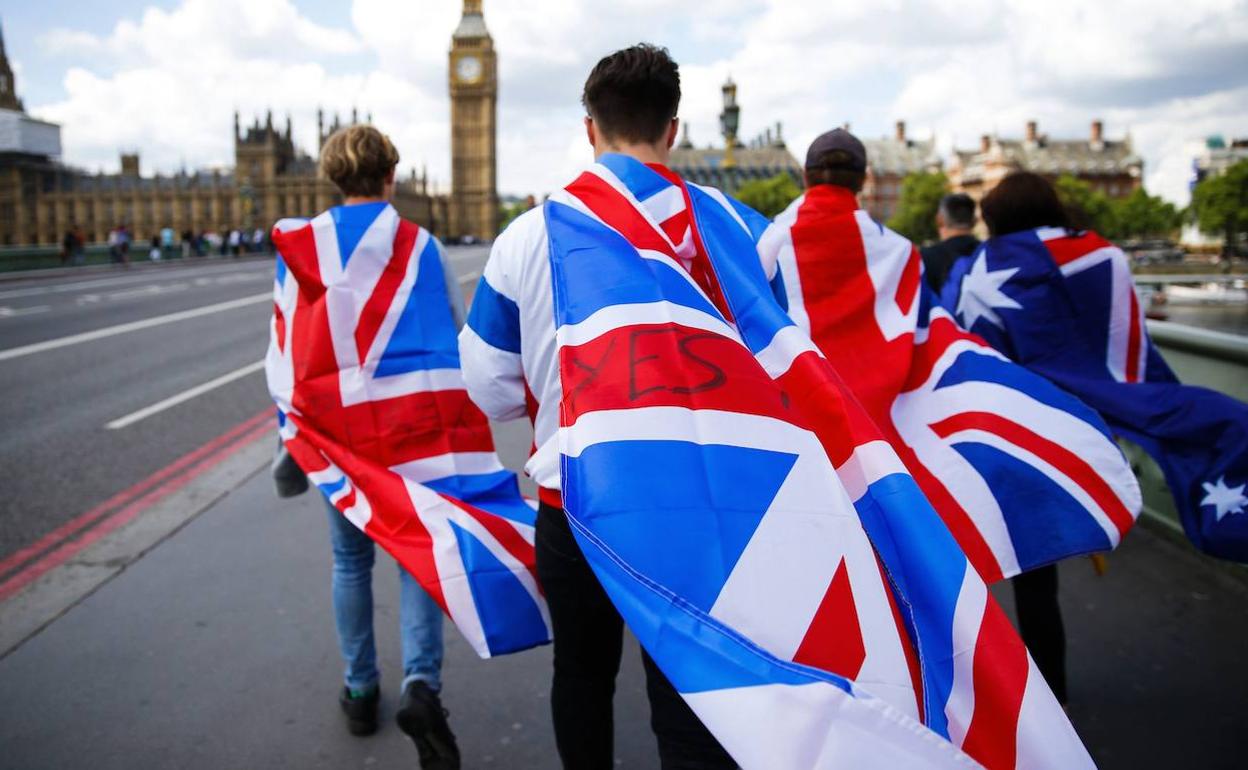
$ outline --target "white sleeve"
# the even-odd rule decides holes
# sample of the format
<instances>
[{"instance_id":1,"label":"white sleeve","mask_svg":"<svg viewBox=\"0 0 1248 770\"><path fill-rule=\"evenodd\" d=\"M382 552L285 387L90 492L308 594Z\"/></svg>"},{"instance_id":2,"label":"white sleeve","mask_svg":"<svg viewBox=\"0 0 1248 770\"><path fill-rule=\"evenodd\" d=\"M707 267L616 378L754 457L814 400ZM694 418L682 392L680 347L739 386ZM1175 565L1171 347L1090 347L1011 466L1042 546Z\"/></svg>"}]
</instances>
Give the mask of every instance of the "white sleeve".
<instances>
[{"instance_id":1,"label":"white sleeve","mask_svg":"<svg viewBox=\"0 0 1248 770\"><path fill-rule=\"evenodd\" d=\"M490 418L501 420L519 418L526 413L526 392L521 353L521 331L518 302L519 269L533 257L534 242L531 231L535 226L545 227L538 211L538 217L523 216L511 224L495 241L475 293L468 317L459 337L460 357L464 380L470 397Z\"/></svg>"}]
</instances>

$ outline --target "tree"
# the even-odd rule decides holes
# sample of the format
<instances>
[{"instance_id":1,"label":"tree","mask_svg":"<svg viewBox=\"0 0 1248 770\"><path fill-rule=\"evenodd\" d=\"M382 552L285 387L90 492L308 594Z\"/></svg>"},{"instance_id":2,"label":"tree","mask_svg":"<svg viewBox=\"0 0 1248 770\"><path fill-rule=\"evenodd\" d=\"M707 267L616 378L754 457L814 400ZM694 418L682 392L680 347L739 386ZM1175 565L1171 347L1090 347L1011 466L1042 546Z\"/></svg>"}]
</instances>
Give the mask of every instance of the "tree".
<instances>
[{"instance_id":1,"label":"tree","mask_svg":"<svg viewBox=\"0 0 1248 770\"><path fill-rule=\"evenodd\" d=\"M1221 175L1204 179L1193 190L1191 207L1195 214L1198 226L1202 231L1212 234L1220 233L1224 236L1226 253L1234 254L1238 236L1248 230L1248 160L1243 160L1230 167Z\"/></svg>"},{"instance_id":2,"label":"tree","mask_svg":"<svg viewBox=\"0 0 1248 770\"><path fill-rule=\"evenodd\" d=\"M1088 183L1069 175L1063 175L1056 180L1055 187L1059 197L1069 214L1072 226L1076 229L1093 230L1107 238L1118 238L1118 225L1114 206L1106 195L1096 190Z\"/></svg>"},{"instance_id":3,"label":"tree","mask_svg":"<svg viewBox=\"0 0 1248 770\"><path fill-rule=\"evenodd\" d=\"M780 173L770 178L761 180L753 180L742 185L736 190L735 197L742 202L769 218L773 218L780 213L795 199L801 194L801 190L791 176L786 173Z\"/></svg>"},{"instance_id":4,"label":"tree","mask_svg":"<svg viewBox=\"0 0 1248 770\"><path fill-rule=\"evenodd\" d=\"M898 206L893 215L887 222L888 227L916 243L935 241L938 237L935 220L941 198L948 192L948 180L942 172L916 172L908 175L903 179Z\"/></svg>"},{"instance_id":5,"label":"tree","mask_svg":"<svg viewBox=\"0 0 1248 770\"><path fill-rule=\"evenodd\" d=\"M500 233L518 216L534 206L532 195L528 198L519 200L509 204L503 204L500 208L500 222L499 231Z\"/></svg>"},{"instance_id":6,"label":"tree","mask_svg":"<svg viewBox=\"0 0 1248 770\"><path fill-rule=\"evenodd\" d=\"M1181 224L1182 213L1172 204L1158 197L1149 195L1143 188L1136 188L1128 197L1112 202L1113 214L1116 230L1112 235L1119 238L1135 238L1153 236L1168 236L1178 229Z\"/></svg>"}]
</instances>

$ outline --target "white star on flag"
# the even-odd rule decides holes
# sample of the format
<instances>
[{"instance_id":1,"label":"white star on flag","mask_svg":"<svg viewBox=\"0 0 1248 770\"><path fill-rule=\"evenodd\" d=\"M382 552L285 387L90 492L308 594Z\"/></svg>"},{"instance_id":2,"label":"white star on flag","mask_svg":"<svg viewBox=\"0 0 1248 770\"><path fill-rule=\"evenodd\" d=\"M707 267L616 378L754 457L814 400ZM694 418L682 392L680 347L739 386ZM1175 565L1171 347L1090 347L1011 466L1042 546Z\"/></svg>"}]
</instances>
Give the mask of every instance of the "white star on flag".
<instances>
[{"instance_id":1,"label":"white star on flag","mask_svg":"<svg viewBox=\"0 0 1248 770\"><path fill-rule=\"evenodd\" d=\"M994 308L1021 309L1021 305L999 289L1017 272L1019 268L1012 268L993 271L987 271L986 254L981 254L964 279L956 313L963 319L963 326L968 330L972 329L976 321L982 317L1001 328L1002 322Z\"/></svg>"},{"instance_id":2,"label":"white star on flag","mask_svg":"<svg viewBox=\"0 0 1248 770\"><path fill-rule=\"evenodd\" d=\"M1248 504L1248 497L1244 495L1246 485L1242 484L1237 487L1227 487L1224 475L1214 484L1206 482L1201 485L1207 494L1201 502L1202 506L1211 505L1216 508L1216 520L1221 521L1224 516L1230 514L1243 514L1245 508Z\"/></svg>"}]
</instances>

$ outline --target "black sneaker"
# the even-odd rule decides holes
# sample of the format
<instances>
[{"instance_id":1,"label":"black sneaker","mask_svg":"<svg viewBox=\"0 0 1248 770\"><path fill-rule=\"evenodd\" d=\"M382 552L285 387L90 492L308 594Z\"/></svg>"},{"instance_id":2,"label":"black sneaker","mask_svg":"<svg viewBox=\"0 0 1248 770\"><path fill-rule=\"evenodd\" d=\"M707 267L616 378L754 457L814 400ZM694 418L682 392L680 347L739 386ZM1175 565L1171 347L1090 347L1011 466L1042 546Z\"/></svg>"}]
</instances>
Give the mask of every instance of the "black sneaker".
<instances>
[{"instance_id":1,"label":"black sneaker","mask_svg":"<svg viewBox=\"0 0 1248 770\"><path fill-rule=\"evenodd\" d=\"M350 733L357 736L365 736L373 734L378 728L378 718L379 688L375 688L366 694L353 696L349 688L344 687L339 697L339 703L347 719L347 726Z\"/></svg>"},{"instance_id":2,"label":"black sneaker","mask_svg":"<svg viewBox=\"0 0 1248 770\"><path fill-rule=\"evenodd\" d=\"M399 728L416 743L422 770L460 770L460 756L456 741L447 721L448 711L443 708L438 695L425 682L417 680L412 682L404 689L396 716Z\"/></svg>"}]
</instances>

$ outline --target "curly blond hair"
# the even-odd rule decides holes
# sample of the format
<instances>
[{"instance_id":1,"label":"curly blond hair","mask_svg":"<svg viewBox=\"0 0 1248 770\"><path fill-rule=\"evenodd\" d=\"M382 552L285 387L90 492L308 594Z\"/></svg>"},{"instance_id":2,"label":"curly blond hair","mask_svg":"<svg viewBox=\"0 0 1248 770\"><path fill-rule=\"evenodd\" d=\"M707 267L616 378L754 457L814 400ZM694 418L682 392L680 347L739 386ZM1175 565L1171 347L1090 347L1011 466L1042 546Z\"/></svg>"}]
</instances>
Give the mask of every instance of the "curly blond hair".
<instances>
[{"instance_id":1,"label":"curly blond hair","mask_svg":"<svg viewBox=\"0 0 1248 770\"><path fill-rule=\"evenodd\" d=\"M398 165L399 153L389 138L372 125L349 125L336 131L324 143L321 150L320 169L346 196L380 196L383 192L386 179Z\"/></svg>"}]
</instances>

